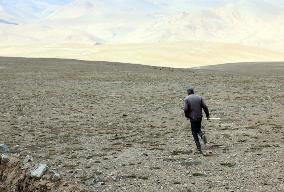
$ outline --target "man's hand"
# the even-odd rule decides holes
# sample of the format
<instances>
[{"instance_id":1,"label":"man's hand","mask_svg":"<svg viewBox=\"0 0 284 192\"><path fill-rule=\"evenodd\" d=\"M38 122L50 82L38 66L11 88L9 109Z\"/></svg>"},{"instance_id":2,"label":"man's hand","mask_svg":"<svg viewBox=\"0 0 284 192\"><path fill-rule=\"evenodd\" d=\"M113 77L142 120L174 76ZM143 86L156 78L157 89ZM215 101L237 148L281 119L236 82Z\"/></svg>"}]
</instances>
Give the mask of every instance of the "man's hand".
<instances>
[{"instance_id":1,"label":"man's hand","mask_svg":"<svg viewBox=\"0 0 284 192\"><path fill-rule=\"evenodd\" d=\"M210 120L210 116L207 116L207 120L209 121Z\"/></svg>"}]
</instances>

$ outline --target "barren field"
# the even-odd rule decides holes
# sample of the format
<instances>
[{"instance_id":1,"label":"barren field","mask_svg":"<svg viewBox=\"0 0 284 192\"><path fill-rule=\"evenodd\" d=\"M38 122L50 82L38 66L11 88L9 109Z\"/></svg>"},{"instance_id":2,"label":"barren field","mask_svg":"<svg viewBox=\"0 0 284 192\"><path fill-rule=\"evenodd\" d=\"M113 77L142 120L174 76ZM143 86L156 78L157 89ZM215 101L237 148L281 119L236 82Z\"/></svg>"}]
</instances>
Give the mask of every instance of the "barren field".
<instances>
[{"instance_id":1,"label":"barren field","mask_svg":"<svg viewBox=\"0 0 284 192\"><path fill-rule=\"evenodd\" d=\"M46 59L0 58L0 143L7 143L11 148L13 153L20 153L22 159L29 154L37 161L46 162L59 170L63 174L63 179L78 181L92 191L204 191L220 192L225 191L250 191L277 192L284 191L284 129L284 63L240 64L229 64L196 69L176 69L126 64L70 60ZM183 115L183 102L187 85L192 85L198 94L204 96L212 117L220 117L221 120L203 121L209 143L204 150L207 155L194 155L195 146L190 130L186 127L187 123Z\"/></svg>"}]
</instances>

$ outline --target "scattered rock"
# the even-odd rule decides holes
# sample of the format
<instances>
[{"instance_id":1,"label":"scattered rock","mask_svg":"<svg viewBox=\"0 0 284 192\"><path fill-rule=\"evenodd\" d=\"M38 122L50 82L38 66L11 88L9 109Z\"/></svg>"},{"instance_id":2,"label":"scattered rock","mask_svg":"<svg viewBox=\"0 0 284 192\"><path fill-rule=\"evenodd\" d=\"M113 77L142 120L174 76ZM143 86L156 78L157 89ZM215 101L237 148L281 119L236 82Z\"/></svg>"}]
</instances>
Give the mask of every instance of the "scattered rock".
<instances>
[{"instance_id":1,"label":"scattered rock","mask_svg":"<svg viewBox=\"0 0 284 192\"><path fill-rule=\"evenodd\" d=\"M144 180L148 180L150 178L147 176L138 176L138 179Z\"/></svg>"},{"instance_id":2,"label":"scattered rock","mask_svg":"<svg viewBox=\"0 0 284 192\"><path fill-rule=\"evenodd\" d=\"M8 145L4 144L0 144L0 148L2 152L1 157L0 163L1 161L1 163L5 163L9 162L9 157L8 152L9 154L9 149Z\"/></svg>"},{"instance_id":3,"label":"scattered rock","mask_svg":"<svg viewBox=\"0 0 284 192\"><path fill-rule=\"evenodd\" d=\"M42 177L44 173L48 170L48 168L47 164L40 164L32 171L31 172L31 177L36 178L38 179Z\"/></svg>"},{"instance_id":4,"label":"scattered rock","mask_svg":"<svg viewBox=\"0 0 284 192\"><path fill-rule=\"evenodd\" d=\"M9 156L6 154L2 154L1 157L1 164L2 162L5 163L9 162Z\"/></svg>"},{"instance_id":5,"label":"scattered rock","mask_svg":"<svg viewBox=\"0 0 284 192\"><path fill-rule=\"evenodd\" d=\"M148 157L149 155L147 153L143 153L142 155Z\"/></svg>"},{"instance_id":6,"label":"scattered rock","mask_svg":"<svg viewBox=\"0 0 284 192\"><path fill-rule=\"evenodd\" d=\"M200 173L196 172L198 173L194 173L191 175L197 177L200 176L198 177L202 176L206 176L206 174L202 173Z\"/></svg>"},{"instance_id":7,"label":"scattered rock","mask_svg":"<svg viewBox=\"0 0 284 192\"><path fill-rule=\"evenodd\" d=\"M107 184L106 183L102 181L97 184L103 185Z\"/></svg>"},{"instance_id":8,"label":"scattered rock","mask_svg":"<svg viewBox=\"0 0 284 192\"><path fill-rule=\"evenodd\" d=\"M213 156L213 152L211 151L209 151L203 154L205 156Z\"/></svg>"},{"instance_id":9,"label":"scattered rock","mask_svg":"<svg viewBox=\"0 0 284 192\"><path fill-rule=\"evenodd\" d=\"M116 172L112 172L106 177L107 179L107 181L118 181L119 180L118 176Z\"/></svg>"},{"instance_id":10,"label":"scattered rock","mask_svg":"<svg viewBox=\"0 0 284 192\"><path fill-rule=\"evenodd\" d=\"M33 161L33 157L29 155L27 155L24 160L23 163L26 164Z\"/></svg>"},{"instance_id":11,"label":"scattered rock","mask_svg":"<svg viewBox=\"0 0 284 192\"><path fill-rule=\"evenodd\" d=\"M57 172L53 170L52 171L51 170L52 174L51 180L53 181L57 181L61 180L61 175Z\"/></svg>"},{"instance_id":12,"label":"scattered rock","mask_svg":"<svg viewBox=\"0 0 284 192\"><path fill-rule=\"evenodd\" d=\"M6 154L9 153L9 149L8 145L4 144L0 144L0 148L2 152L2 153Z\"/></svg>"},{"instance_id":13,"label":"scattered rock","mask_svg":"<svg viewBox=\"0 0 284 192\"><path fill-rule=\"evenodd\" d=\"M193 151L191 150L175 150L170 154L174 156L181 155L188 155L192 154Z\"/></svg>"},{"instance_id":14,"label":"scattered rock","mask_svg":"<svg viewBox=\"0 0 284 192\"><path fill-rule=\"evenodd\" d=\"M237 164L236 163L228 162L222 162L224 163L220 163L220 165L228 167L233 167Z\"/></svg>"},{"instance_id":15,"label":"scattered rock","mask_svg":"<svg viewBox=\"0 0 284 192\"><path fill-rule=\"evenodd\" d=\"M198 160L188 159L190 160L183 161L182 160L181 165L186 166L194 166L202 164L200 163L202 162Z\"/></svg>"},{"instance_id":16,"label":"scattered rock","mask_svg":"<svg viewBox=\"0 0 284 192\"><path fill-rule=\"evenodd\" d=\"M95 178L90 178L84 182L85 185L90 186L97 184L97 182Z\"/></svg>"},{"instance_id":17,"label":"scattered rock","mask_svg":"<svg viewBox=\"0 0 284 192\"><path fill-rule=\"evenodd\" d=\"M22 169L28 169L32 167L31 162L33 162L33 157L29 155L27 155L23 161L23 165Z\"/></svg>"},{"instance_id":18,"label":"scattered rock","mask_svg":"<svg viewBox=\"0 0 284 192\"><path fill-rule=\"evenodd\" d=\"M20 148L20 145L15 145L13 149L13 152L19 152Z\"/></svg>"}]
</instances>

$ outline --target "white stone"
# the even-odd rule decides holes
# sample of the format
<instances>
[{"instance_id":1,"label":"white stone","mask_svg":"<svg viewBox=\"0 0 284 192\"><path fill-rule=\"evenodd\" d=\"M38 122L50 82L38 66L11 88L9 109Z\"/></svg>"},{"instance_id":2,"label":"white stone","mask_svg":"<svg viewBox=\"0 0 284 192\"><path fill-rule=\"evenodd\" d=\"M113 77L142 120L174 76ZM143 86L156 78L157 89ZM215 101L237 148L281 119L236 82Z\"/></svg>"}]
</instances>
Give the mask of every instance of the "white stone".
<instances>
[{"instance_id":1,"label":"white stone","mask_svg":"<svg viewBox=\"0 0 284 192\"><path fill-rule=\"evenodd\" d=\"M31 172L31 177L38 178L38 179L42 177L44 173L48 170L48 168L47 164L40 164L32 171Z\"/></svg>"}]
</instances>

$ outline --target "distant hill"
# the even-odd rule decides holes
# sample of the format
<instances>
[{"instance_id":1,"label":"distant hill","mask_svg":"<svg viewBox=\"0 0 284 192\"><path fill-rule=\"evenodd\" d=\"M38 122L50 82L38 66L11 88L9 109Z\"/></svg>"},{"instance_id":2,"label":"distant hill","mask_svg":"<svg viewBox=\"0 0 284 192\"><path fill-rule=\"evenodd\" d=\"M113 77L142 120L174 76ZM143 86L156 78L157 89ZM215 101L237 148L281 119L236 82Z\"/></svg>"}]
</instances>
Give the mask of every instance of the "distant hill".
<instances>
[{"instance_id":1,"label":"distant hill","mask_svg":"<svg viewBox=\"0 0 284 192\"><path fill-rule=\"evenodd\" d=\"M0 47L1 56L11 56L43 58L65 58L85 60L103 61L107 61L127 63L141 64L159 66L164 66L178 68L186 68L225 63L250 62L283 61L284 61L284 54L282 53L259 48L237 45L239 44L220 43L216 43L200 41L185 41L181 42L156 43L146 44L107 44L103 45L69 44L44 46L40 45L16 46L11 47L7 46L2 48Z\"/></svg>"},{"instance_id":2,"label":"distant hill","mask_svg":"<svg viewBox=\"0 0 284 192\"><path fill-rule=\"evenodd\" d=\"M172 51L182 51L181 47L185 49L192 49L192 46L179 46L184 42L206 42L209 48L204 48L204 43L194 43L194 49L208 52L210 56L212 49L220 49L216 51L225 58L234 58L233 62L238 62L235 58L239 57L240 61L250 61L254 59L277 60L281 59L284 52L284 2L280 0L214 0L210 1L184 0L79 0L65 0L64 4L53 0L38 1L34 0L1 0L0 5L0 39L0 45L33 47L37 45L50 47L57 46L77 45L79 51L83 46L92 49L96 49L95 45L104 45L105 50L109 51L91 58L114 59L111 55L107 57L104 53L120 55L115 50L122 48L126 44L137 44L137 46L126 46L126 50L131 47L137 51L129 50L129 57L125 52L121 56L126 63L128 58L134 58L133 54L140 54L139 49L151 44L149 50L160 54L155 54L154 58ZM224 48L238 51L225 52L232 55L223 54ZM166 49L163 54L155 48ZM229 59L220 59L219 62L231 60ZM187 59L197 58L189 56ZM148 60L153 63L156 60ZM2 55L6 52L1 50ZM259 53L264 54L257 57ZM182 53L172 53L177 55ZM136 63L140 60L136 58Z\"/></svg>"},{"instance_id":3,"label":"distant hill","mask_svg":"<svg viewBox=\"0 0 284 192\"><path fill-rule=\"evenodd\" d=\"M236 43L244 45L259 47L279 51L284 51L284 9L281 9L268 4L266 7L262 6L258 6L251 3L238 4L234 3L224 6L212 9L204 10L182 12L172 15L161 16L153 20L145 25L141 26L121 39L120 42L140 43L151 42L180 41L189 40L196 40L217 42Z\"/></svg>"}]
</instances>

